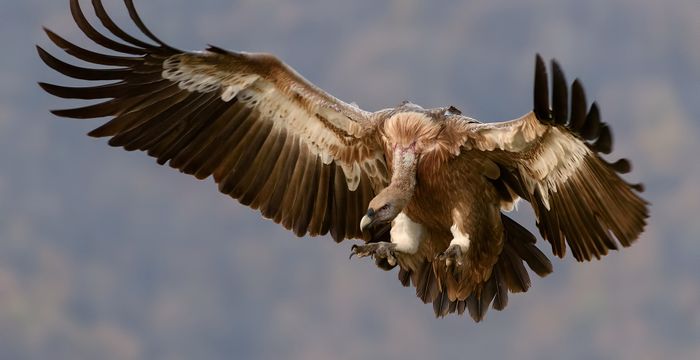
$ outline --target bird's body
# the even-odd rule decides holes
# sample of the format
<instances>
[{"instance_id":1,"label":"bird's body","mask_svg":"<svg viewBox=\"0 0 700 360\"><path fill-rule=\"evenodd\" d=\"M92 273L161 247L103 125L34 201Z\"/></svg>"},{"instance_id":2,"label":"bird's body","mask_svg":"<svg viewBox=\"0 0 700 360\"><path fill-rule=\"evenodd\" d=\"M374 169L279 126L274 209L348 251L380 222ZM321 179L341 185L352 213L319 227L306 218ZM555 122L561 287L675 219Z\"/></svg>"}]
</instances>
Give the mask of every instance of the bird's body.
<instances>
[{"instance_id":1,"label":"bird's body","mask_svg":"<svg viewBox=\"0 0 700 360\"><path fill-rule=\"evenodd\" d=\"M646 202L637 195L642 186L628 184L618 175L631 169L626 159L609 164L600 155L612 151L611 129L600 121L596 104L588 109L581 84L575 80L570 96L561 68L553 61L552 100L550 107L546 68L538 55L536 64L534 110L517 119L498 123L482 123L467 117L454 107L428 109L409 103L371 113L341 101L312 84L273 55L230 52L214 46L200 52L184 52L166 45L148 30L137 15L131 0L124 0L133 22L152 43L134 38L117 27L98 0L92 2L101 23L119 41L99 33L85 18L77 0L71 0L71 12L81 30L93 41L122 55L108 55L83 49L47 30L50 40L73 56L108 68L84 68L64 63L39 47L39 55L47 65L71 77L86 80L115 80L107 84L78 88L40 83L47 92L65 98L108 100L81 108L53 111L57 115L76 118L110 117L110 121L91 132L90 136L110 137L109 145L140 150L177 169L200 179L213 177L220 190L301 236L330 234L337 241L362 238L366 244L352 246L352 255L373 256L380 267L387 270L399 266L399 280L406 286L412 283L423 302L432 303L437 316L467 311L478 322L491 305L499 311L506 306L508 292L525 292L531 285L525 265L541 277L552 271L551 263L535 245L536 237L505 215L521 198L533 206L542 237L550 243L554 254L563 258L567 244L578 261L600 258L611 249L631 245L643 230L648 213Z\"/></svg>"},{"instance_id":2,"label":"bird's body","mask_svg":"<svg viewBox=\"0 0 700 360\"><path fill-rule=\"evenodd\" d=\"M454 123L466 121L456 116L449 121L443 109L421 112L401 112L389 118L383 125L382 133L386 146L386 153L393 155L397 149L415 147L415 157L419 158L415 167L415 187L403 191L413 194L402 212L413 222L423 227L423 239L413 239L422 245L418 254L400 254L399 258L411 272L419 272L423 261L434 258L446 250L454 237L452 227L457 226L460 234L470 234L471 239L486 240L484 236L479 236L479 231L497 235L487 241L470 244L467 256L471 261L466 269L475 282L487 278L502 249L502 227L500 221L500 201L496 190L486 176L488 164L493 164L483 152L454 149L450 140L443 136L455 133ZM395 156L389 155L387 160L393 181L395 171L401 167L395 165Z\"/></svg>"}]
</instances>

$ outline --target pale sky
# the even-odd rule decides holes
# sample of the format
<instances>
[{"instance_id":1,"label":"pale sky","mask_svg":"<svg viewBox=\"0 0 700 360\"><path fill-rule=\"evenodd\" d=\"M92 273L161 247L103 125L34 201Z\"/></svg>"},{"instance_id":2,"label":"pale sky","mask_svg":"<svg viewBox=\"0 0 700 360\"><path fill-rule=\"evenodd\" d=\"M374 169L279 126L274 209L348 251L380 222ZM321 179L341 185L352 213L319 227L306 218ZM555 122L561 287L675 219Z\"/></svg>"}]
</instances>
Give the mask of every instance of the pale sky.
<instances>
[{"instance_id":1,"label":"pale sky","mask_svg":"<svg viewBox=\"0 0 700 360\"><path fill-rule=\"evenodd\" d=\"M698 142L700 135L700 4L697 0L491 1L280 1L168 0L136 1L144 20L159 37L182 49L201 49L209 42L229 49L274 52L311 81L340 98L370 110L393 106L406 99L427 107L453 105L483 121L499 121L517 117L530 110L534 54L558 58L569 78L581 77L589 99L597 100L617 142L613 158L630 157L634 171L625 178L648 185L644 197L652 203L650 224L636 245L591 263L577 264L572 257L553 259L555 272L543 280L535 277L529 292L512 296L504 312L489 311L486 321L475 325L468 316L435 319L431 305L425 305L396 280L396 272L383 272L366 260L347 260L351 241L336 245L329 237L301 239L217 191L211 180L199 181L159 165L142 153L129 153L83 135L101 122L54 118L47 110L74 106L78 103L50 97L35 84L39 81L74 84L41 64L33 45L38 44L67 60L41 33L44 25L83 46L90 46L70 18L68 1L0 0L0 158L0 346L2 359L381 359L444 358L692 359L700 357L700 221ZM128 24L120 0L103 0L121 24ZM523 202L516 218L536 233L531 212ZM539 240L539 247L551 257L549 245Z\"/></svg>"}]
</instances>

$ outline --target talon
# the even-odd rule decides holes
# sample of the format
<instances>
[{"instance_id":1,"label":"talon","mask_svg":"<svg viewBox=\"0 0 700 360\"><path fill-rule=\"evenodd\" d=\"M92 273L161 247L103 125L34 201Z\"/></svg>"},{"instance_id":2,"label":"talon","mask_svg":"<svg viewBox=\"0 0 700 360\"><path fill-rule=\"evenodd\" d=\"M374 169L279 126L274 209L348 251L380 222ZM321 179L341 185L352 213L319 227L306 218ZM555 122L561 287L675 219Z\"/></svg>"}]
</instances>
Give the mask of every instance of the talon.
<instances>
[{"instance_id":1,"label":"talon","mask_svg":"<svg viewBox=\"0 0 700 360\"><path fill-rule=\"evenodd\" d=\"M394 249L396 245L391 243L385 242L378 243L373 243L362 245L353 245L351 248L351 253L349 257L351 259L353 255L357 255L359 257L365 257L370 256L375 259L386 258L388 263L393 266L397 264L397 259L395 258Z\"/></svg>"},{"instance_id":2,"label":"talon","mask_svg":"<svg viewBox=\"0 0 700 360\"><path fill-rule=\"evenodd\" d=\"M448 269L453 267L460 268L464 265L464 254L462 253L462 249L459 245L453 244L448 247L445 251L437 256L438 259L445 262L445 265Z\"/></svg>"},{"instance_id":3,"label":"talon","mask_svg":"<svg viewBox=\"0 0 700 360\"><path fill-rule=\"evenodd\" d=\"M353 244L351 247L351 252L348 259L350 259L357 253L355 252L358 247L356 244Z\"/></svg>"},{"instance_id":4,"label":"talon","mask_svg":"<svg viewBox=\"0 0 700 360\"><path fill-rule=\"evenodd\" d=\"M351 253L349 259L354 255L355 255L361 258L364 257L368 256L372 256L377 249L375 248L377 248L376 244L372 244L358 245L354 244L351 248Z\"/></svg>"},{"instance_id":5,"label":"talon","mask_svg":"<svg viewBox=\"0 0 700 360\"><path fill-rule=\"evenodd\" d=\"M391 266L395 266L397 262L397 259L393 256L394 255L390 253L388 254L387 255L387 261Z\"/></svg>"}]
</instances>

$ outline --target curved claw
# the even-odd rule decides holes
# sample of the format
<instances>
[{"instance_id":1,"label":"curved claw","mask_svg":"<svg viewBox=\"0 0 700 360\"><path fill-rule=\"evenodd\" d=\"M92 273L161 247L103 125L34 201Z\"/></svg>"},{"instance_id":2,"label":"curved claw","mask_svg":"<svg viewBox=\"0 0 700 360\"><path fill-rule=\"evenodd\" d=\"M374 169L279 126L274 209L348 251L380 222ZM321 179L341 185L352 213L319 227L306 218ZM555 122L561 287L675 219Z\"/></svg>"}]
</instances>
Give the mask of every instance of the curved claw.
<instances>
[{"instance_id":1,"label":"curved claw","mask_svg":"<svg viewBox=\"0 0 700 360\"><path fill-rule=\"evenodd\" d=\"M451 244L445 251L441 253L436 256L437 260L444 261L447 268L451 268L454 264L457 267L462 267L464 263L464 255L460 246L456 244Z\"/></svg>"},{"instance_id":2,"label":"curved claw","mask_svg":"<svg viewBox=\"0 0 700 360\"><path fill-rule=\"evenodd\" d=\"M386 258L389 264L393 266L397 263L397 260L394 253L395 244L386 242L381 242L377 243L371 243L363 245L356 245L356 244L351 247L351 253L349 257L350 260L354 254L360 257L365 257L370 256L375 259L380 258Z\"/></svg>"},{"instance_id":3,"label":"curved claw","mask_svg":"<svg viewBox=\"0 0 700 360\"><path fill-rule=\"evenodd\" d=\"M350 260L356 253L357 252L355 252L358 247L358 245L354 244L351 247L351 252L348 259Z\"/></svg>"}]
</instances>

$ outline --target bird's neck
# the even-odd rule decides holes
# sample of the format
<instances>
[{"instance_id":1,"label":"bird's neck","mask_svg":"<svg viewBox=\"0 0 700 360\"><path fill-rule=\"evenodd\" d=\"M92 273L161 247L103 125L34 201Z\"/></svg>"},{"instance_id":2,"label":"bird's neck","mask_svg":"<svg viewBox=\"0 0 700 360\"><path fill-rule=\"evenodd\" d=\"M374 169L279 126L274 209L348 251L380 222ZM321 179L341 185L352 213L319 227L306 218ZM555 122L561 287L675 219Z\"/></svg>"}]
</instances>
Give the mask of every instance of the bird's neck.
<instances>
[{"instance_id":1,"label":"bird's neck","mask_svg":"<svg viewBox=\"0 0 700 360\"><path fill-rule=\"evenodd\" d=\"M408 203L412 197L416 186L416 170L419 156L415 151L415 146L411 145L412 146L404 147L396 146L393 151L393 159L392 169L393 171L391 181L388 187L400 194L402 207Z\"/></svg>"}]
</instances>

